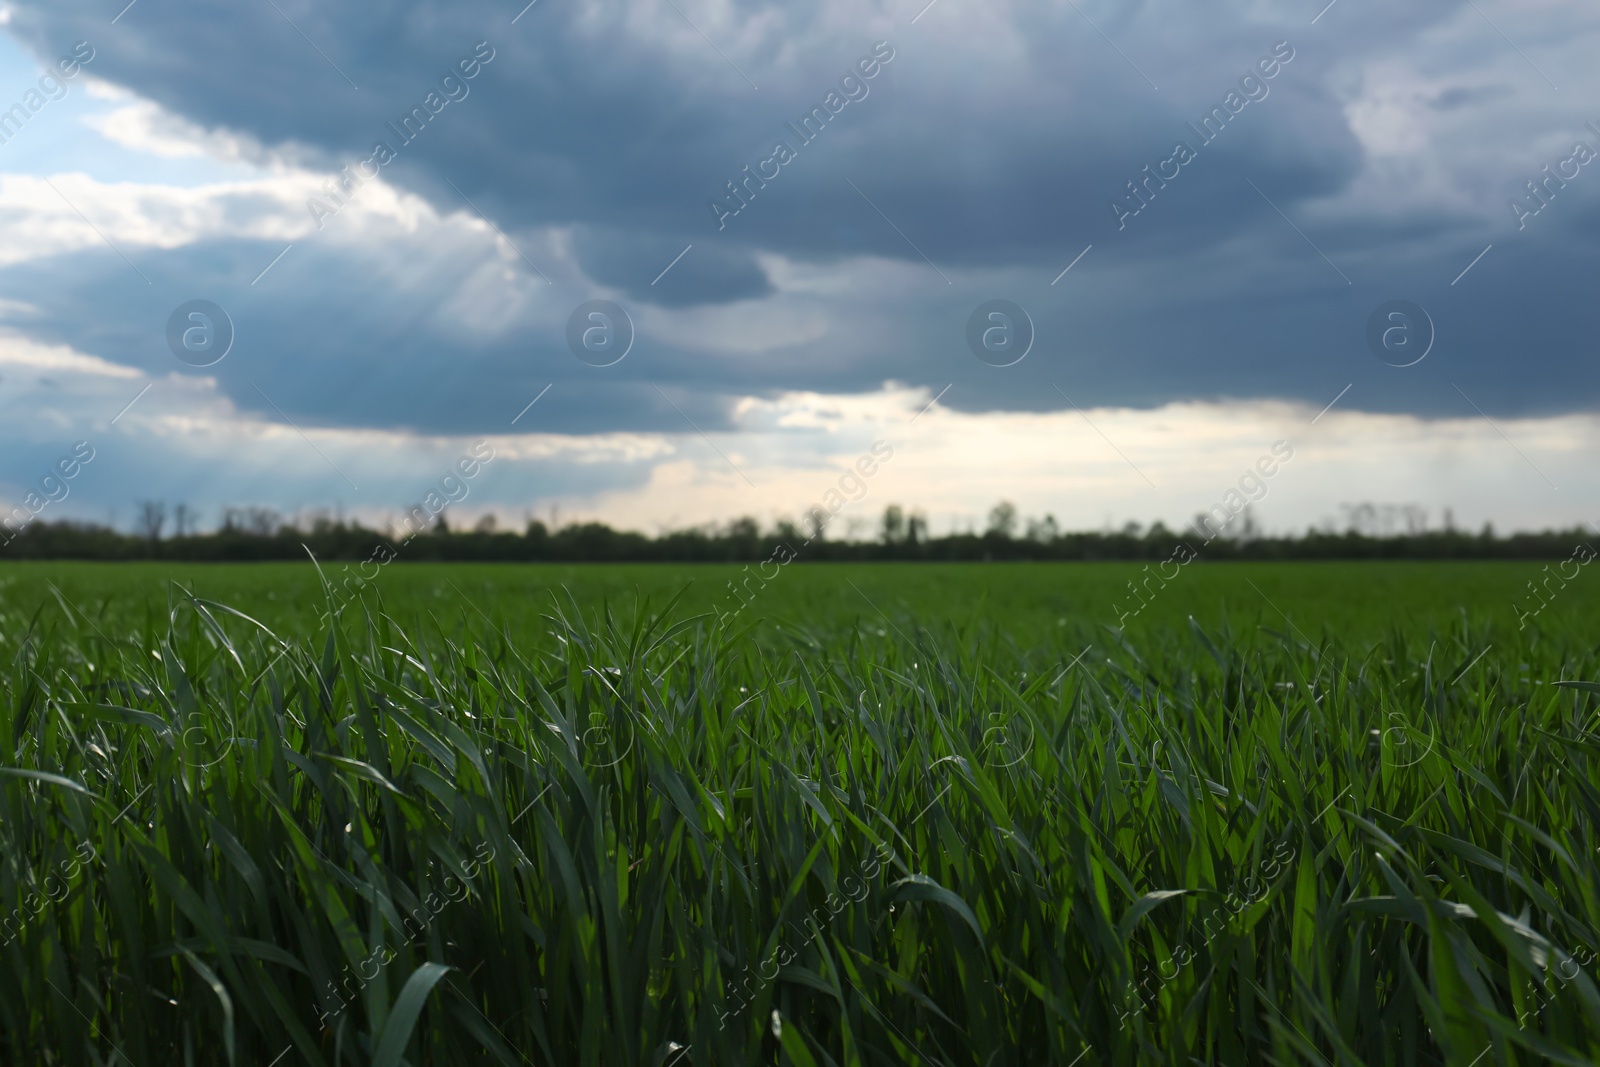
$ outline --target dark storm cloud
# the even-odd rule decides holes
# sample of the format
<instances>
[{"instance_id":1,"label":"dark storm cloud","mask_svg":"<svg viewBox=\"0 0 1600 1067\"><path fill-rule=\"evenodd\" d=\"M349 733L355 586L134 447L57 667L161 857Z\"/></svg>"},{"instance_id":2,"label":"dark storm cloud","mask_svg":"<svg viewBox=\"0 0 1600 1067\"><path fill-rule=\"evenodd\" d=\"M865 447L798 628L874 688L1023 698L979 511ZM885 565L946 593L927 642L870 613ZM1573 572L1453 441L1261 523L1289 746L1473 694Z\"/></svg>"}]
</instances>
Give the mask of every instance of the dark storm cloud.
<instances>
[{"instance_id":1,"label":"dark storm cloud","mask_svg":"<svg viewBox=\"0 0 1600 1067\"><path fill-rule=\"evenodd\" d=\"M585 227L575 233L575 253L587 277L618 290L637 300L675 307L762 297L774 292L769 280L749 250L728 248L703 237L696 249L692 240L676 246L668 238L643 236L633 231L602 230Z\"/></svg>"},{"instance_id":2,"label":"dark storm cloud","mask_svg":"<svg viewBox=\"0 0 1600 1067\"><path fill-rule=\"evenodd\" d=\"M598 369L579 362L564 344L565 315L578 300L552 307L561 319L552 323L523 318L488 336L468 329L470 322L448 308L472 265L454 250L431 248L441 262L406 286L378 276L370 259L346 246L309 242L295 252L300 270L277 273L271 290L249 285L275 248L257 241L225 241L192 245L142 263L152 285L129 285L129 267L110 250L93 249L0 269L0 288L29 309L5 320L41 341L68 344L81 351L119 353L122 362L156 376L177 372L213 378L238 409L275 421L280 410L302 425L405 429L440 434L509 430L516 414L548 384L559 386L520 429L574 433L686 430L686 416L709 430L724 427L730 402L684 352L645 343L616 367ZM237 338L225 360L196 370L177 361L165 342L166 322L176 306L199 295L220 305L232 320ZM681 414L646 379L661 378Z\"/></svg>"},{"instance_id":3,"label":"dark storm cloud","mask_svg":"<svg viewBox=\"0 0 1600 1067\"><path fill-rule=\"evenodd\" d=\"M595 293L562 278L501 325L464 330L454 316L465 264L433 262L430 248L305 244L267 293L246 284L276 247L211 240L160 254L162 298L133 291L109 254L81 253L4 271L8 291L45 310L30 330L127 363L165 359L150 343L175 299L222 288L242 321L238 355L211 371L239 407L262 410L253 382L293 416L323 423L469 432L513 412L550 380L565 385L542 427L574 432L722 427L737 396L786 389L857 391L891 380L955 389L945 403L974 409L1036 410L1088 404L1150 405L1191 397L1290 397L1319 405L1353 379L1355 407L1460 414L1455 380L1489 411L1534 413L1594 405L1593 314L1578 281L1592 272L1593 190L1567 190L1540 234L1517 233L1497 204L1518 187L1493 176L1490 215L1430 204L1404 214L1349 199L1366 159L1334 81L1370 57L1400 54L1460 7L1327 13L1313 29L1310 7L1264 22L1252 9L1159 12L1141 5L1084 4L1115 49L1071 5L1019 3L973 13L934 7L915 26L886 7L682 5L694 28L669 5L536 5L511 24L519 4L281 5L292 26L269 5L136 5L112 28L99 5L27 3L16 6L9 28L46 56L77 37L102 41L94 71L204 126L225 127L330 170L370 158L380 141L395 152L382 174L448 212L476 208L513 236L564 228L582 276L632 304L641 340L604 378L565 351L565 314ZM1438 350L1409 377L1377 362L1362 341L1369 312L1395 296L1419 300L1437 313ZM965 350L964 321L978 301L1002 295L1031 309L1040 338L1030 359L1001 373ZM677 315L703 312L705 329L750 302L825 325L735 356L726 338L694 344ZM766 252L813 272L844 271L867 255L926 272L927 288L909 292L901 275L858 273L846 293L783 289L759 260ZM1492 84L1440 90L1431 109L1456 117L1504 106L1512 90ZM1485 129L1538 173L1542 140L1485 118ZM374 287L364 257L419 257L425 264L404 281ZM1170 180L1149 184L1181 143L1194 153ZM1491 240L1500 246L1457 288L1449 280ZM1057 287L1049 280L1091 242L1094 251ZM419 106L426 121L409 142L396 129ZM1293 55L1268 77L1260 64L1283 43ZM492 55L461 89L463 57ZM1211 141L1195 125L1221 108Z\"/></svg>"},{"instance_id":4,"label":"dark storm cloud","mask_svg":"<svg viewBox=\"0 0 1600 1067\"><path fill-rule=\"evenodd\" d=\"M280 5L316 48L272 9L203 2L180 9L141 4L108 29L98 7L23 4L10 27L39 50L76 35L109 39L95 72L202 124L244 131L269 146L288 146L332 167L366 158L379 140L397 150L390 172L448 209L460 204L445 178L508 229L574 223L637 236L644 270L660 249L713 238L737 257L754 248L828 259L856 252L915 259L905 241L850 184L854 183L920 246L956 265L1042 259L1074 231L1102 227L1108 201L1143 164L1165 154L1182 130L1287 30L1184 15L1168 37L1132 27L1174 103L1156 94L1068 7L1023 3L1008 10L1025 53L1009 57L957 51L883 8L742 6L724 23L698 22L764 84L757 93L666 5L535 6L513 27L501 5L380 5L347 11L305 4ZM1260 108L1279 115L1244 115L1216 154L1255 156L1266 171L1316 175L1289 194L1315 195L1351 168L1347 158L1321 177L1329 154L1350 147L1336 104L1316 89L1316 69L1333 55L1298 57ZM463 98L434 115L411 145L397 139L395 129L418 106L481 40L492 55ZM796 157L721 230L710 205L783 142ZM1217 212L1209 229L1214 239L1234 220ZM1193 99L1193 116L1174 101Z\"/></svg>"}]
</instances>

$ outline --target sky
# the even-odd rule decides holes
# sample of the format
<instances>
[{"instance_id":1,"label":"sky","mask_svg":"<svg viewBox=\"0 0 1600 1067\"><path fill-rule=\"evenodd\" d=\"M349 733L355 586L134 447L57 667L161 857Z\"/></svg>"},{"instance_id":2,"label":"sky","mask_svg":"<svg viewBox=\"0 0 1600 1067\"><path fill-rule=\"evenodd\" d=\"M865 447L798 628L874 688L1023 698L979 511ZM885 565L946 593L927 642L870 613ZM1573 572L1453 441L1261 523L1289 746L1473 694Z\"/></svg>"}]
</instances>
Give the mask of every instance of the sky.
<instances>
[{"instance_id":1,"label":"sky","mask_svg":"<svg viewBox=\"0 0 1600 1067\"><path fill-rule=\"evenodd\" d=\"M493 454L451 510L452 523L597 520L650 533L753 515L765 526L823 501L863 454L890 452L844 510L842 531L868 537L886 504L921 509L935 531L979 528L998 499L1073 530L1187 519L1219 502L1261 458L1288 449L1252 509L1271 532L1338 523L1357 502L1423 507L1431 523L1533 530L1595 519L1600 245L1600 10L1573 0L1229 1L1198 7L1109 0L758 3L751 0L407 2L0 0L0 505L14 507L68 456L92 453L41 514L130 526L141 500L183 504L209 528L232 506L385 521L426 496L470 449Z\"/></svg>"}]
</instances>

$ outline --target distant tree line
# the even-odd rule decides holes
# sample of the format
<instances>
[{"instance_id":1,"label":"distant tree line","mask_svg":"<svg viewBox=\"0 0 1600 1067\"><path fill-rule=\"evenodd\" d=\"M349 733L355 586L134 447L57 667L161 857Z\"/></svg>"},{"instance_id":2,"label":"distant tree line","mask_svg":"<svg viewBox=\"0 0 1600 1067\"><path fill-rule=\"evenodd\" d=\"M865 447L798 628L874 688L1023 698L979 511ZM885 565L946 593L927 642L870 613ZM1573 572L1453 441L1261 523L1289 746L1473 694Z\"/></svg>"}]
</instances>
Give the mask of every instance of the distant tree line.
<instances>
[{"instance_id":1,"label":"distant tree line","mask_svg":"<svg viewBox=\"0 0 1600 1067\"><path fill-rule=\"evenodd\" d=\"M1199 560L1561 559L1589 541L1592 532L1584 527L1500 536L1487 524L1476 534L1455 529L1447 514L1444 529L1428 529L1421 509L1347 505L1344 529L1330 522L1299 535L1262 535L1248 509L1218 530L1216 518L1200 514L1185 531L1130 523L1117 530L1067 532L1050 516L1022 521L1013 505L1003 502L990 511L987 529L930 536L924 514L888 505L872 538L829 538L829 514L817 508L806 516L805 528L785 520L765 530L752 518L649 536L587 521L559 525L530 520L520 531L504 529L489 515L470 529L450 527L442 514L427 532L407 538L324 515L293 523L263 508L228 509L218 530L198 532L195 513L179 504L169 534L165 504L143 501L136 511L136 531L125 533L104 525L69 521L30 523L0 550L0 559L29 559L221 561L305 560L356 561L374 558L427 561L624 562L752 562L771 559L777 551L798 561L891 561L1158 560L1187 544Z\"/></svg>"}]
</instances>

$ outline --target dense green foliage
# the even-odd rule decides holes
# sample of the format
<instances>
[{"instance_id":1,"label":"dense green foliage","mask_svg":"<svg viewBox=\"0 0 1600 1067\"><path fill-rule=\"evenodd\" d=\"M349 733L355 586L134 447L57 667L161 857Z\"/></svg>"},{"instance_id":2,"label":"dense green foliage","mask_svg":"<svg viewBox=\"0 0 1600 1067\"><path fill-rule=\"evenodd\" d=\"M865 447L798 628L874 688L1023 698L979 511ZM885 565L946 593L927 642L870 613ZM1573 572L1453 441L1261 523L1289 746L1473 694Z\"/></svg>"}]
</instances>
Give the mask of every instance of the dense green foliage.
<instances>
[{"instance_id":1,"label":"dense green foliage","mask_svg":"<svg viewBox=\"0 0 1600 1067\"><path fill-rule=\"evenodd\" d=\"M1598 678L1594 600L1577 579L1531 620L1506 607L1534 565L1204 566L1191 566L1120 632L1103 605L1140 567L789 567L739 616L718 608L731 569L390 567L371 588L314 602L310 566L209 570L12 567L0 576L0 909L0 1058L9 1063L586 1064L1417 1064L1594 1063L1600 1053L1600 786L1596 687L1555 683Z\"/></svg>"}]
</instances>

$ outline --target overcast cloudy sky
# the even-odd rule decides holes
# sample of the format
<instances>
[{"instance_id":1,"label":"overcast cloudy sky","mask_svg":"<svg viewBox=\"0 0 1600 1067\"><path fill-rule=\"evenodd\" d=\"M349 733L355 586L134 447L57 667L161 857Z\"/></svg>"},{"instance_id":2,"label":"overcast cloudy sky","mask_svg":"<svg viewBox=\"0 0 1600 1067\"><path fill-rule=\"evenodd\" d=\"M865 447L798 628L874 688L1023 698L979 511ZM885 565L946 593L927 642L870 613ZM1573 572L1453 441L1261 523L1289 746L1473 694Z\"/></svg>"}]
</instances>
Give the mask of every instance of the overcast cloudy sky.
<instances>
[{"instance_id":1,"label":"overcast cloudy sky","mask_svg":"<svg viewBox=\"0 0 1600 1067\"><path fill-rule=\"evenodd\" d=\"M339 509L378 520L417 500L476 438L497 450L460 515L591 517L646 530L752 514L766 522L814 504L875 439L895 449L855 512L866 519L891 501L926 509L937 531L974 522L1001 496L1073 528L1188 517L1212 504L1278 439L1295 449L1257 510L1268 529L1302 528L1361 500L1453 508L1458 522L1530 529L1595 518L1600 257L1600 9L1574 0L1234 0L1201 6L1106 0L762 3L743 0L321 2L305 0L0 0L0 491L8 507L80 440L96 453L52 514L129 524L136 500L185 501L210 526L228 505ZM220 307L226 322L187 318L194 300ZM618 305L627 319L588 317L592 300ZM994 299L1022 308L986 318Z\"/></svg>"}]
</instances>

